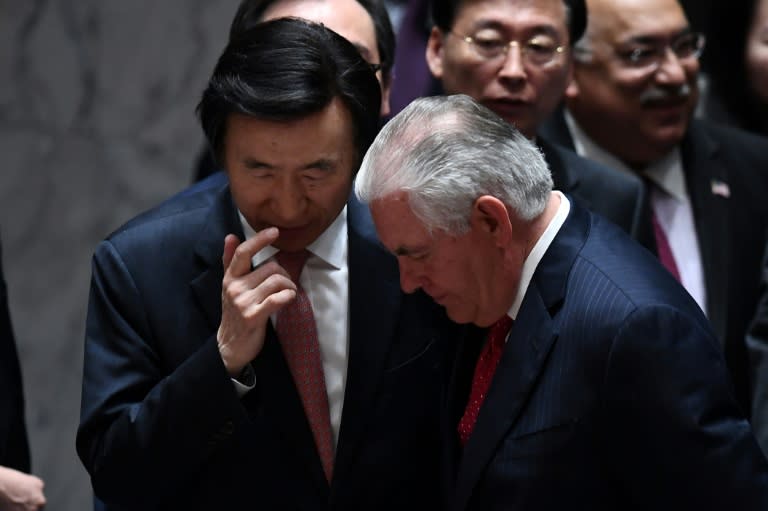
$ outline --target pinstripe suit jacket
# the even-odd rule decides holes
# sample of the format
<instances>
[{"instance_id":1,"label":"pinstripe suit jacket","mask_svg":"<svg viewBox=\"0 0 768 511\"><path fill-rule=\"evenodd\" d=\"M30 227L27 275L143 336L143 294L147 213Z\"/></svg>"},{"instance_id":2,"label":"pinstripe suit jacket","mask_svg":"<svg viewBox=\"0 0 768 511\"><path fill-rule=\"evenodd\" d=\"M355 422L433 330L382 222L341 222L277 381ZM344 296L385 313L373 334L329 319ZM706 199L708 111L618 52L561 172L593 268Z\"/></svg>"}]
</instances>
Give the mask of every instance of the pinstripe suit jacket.
<instances>
[{"instance_id":1,"label":"pinstripe suit jacket","mask_svg":"<svg viewBox=\"0 0 768 511\"><path fill-rule=\"evenodd\" d=\"M447 431L449 464L453 466L449 505L452 510L541 509L637 510L768 509L768 465L735 401L719 343L699 308L650 253L632 241L619 229L573 202L571 213L534 273L473 432L462 453L455 442L455 431ZM478 343L468 339L455 367L449 404L450 424L455 425L465 403Z\"/></svg>"}]
</instances>

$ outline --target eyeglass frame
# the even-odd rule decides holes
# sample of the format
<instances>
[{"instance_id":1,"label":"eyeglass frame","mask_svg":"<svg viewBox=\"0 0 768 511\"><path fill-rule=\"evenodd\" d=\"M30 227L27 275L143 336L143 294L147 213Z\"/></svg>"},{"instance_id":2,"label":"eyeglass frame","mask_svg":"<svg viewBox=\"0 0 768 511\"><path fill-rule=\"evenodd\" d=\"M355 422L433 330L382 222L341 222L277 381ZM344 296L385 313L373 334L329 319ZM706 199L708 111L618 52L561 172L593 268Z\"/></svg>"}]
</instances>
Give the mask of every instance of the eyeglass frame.
<instances>
[{"instance_id":1,"label":"eyeglass frame","mask_svg":"<svg viewBox=\"0 0 768 511\"><path fill-rule=\"evenodd\" d=\"M638 53L645 48L634 48L628 51L622 51L611 45L611 51L625 69L651 75L658 71L668 57L668 51L672 52L676 60L682 63L700 59L706 45L706 35L700 32L689 31L678 35L662 43L636 43L637 45L652 48L656 54L649 63L641 64L638 60ZM674 46L687 38L693 38L694 49L690 55L680 55ZM577 45L574 50L576 56L593 53L590 49Z\"/></svg>"},{"instance_id":2,"label":"eyeglass frame","mask_svg":"<svg viewBox=\"0 0 768 511\"><path fill-rule=\"evenodd\" d=\"M537 34L527 39L523 45L519 40L515 39L510 40L499 46L497 54L491 56L483 55L479 49L476 37L463 35L449 30L447 33L456 37L468 45L477 56L482 59L489 62L504 56L505 59L508 55L509 51L512 47L518 47L521 53L521 58L530 65L541 67L545 67L553 64L557 62L557 57L561 55L565 52L565 45L559 45L552 49L552 53L546 61L542 62L537 62L530 60L529 53L529 43L536 38L542 36L542 34Z\"/></svg>"}]
</instances>

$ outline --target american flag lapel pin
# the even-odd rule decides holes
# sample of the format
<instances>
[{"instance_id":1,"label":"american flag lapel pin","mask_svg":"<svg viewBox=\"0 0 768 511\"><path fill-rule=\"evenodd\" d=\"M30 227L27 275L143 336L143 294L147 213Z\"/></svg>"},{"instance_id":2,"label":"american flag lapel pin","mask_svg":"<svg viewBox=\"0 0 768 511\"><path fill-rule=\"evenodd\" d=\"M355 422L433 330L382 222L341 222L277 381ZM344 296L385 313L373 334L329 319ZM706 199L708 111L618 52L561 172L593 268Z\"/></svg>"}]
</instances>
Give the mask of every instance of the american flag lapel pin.
<instances>
[{"instance_id":1,"label":"american flag lapel pin","mask_svg":"<svg viewBox=\"0 0 768 511\"><path fill-rule=\"evenodd\" d=\"M720 180L716 179L711 179L711 191L713 195L719 196L725 198L730 198L730 188L728 184Z\"/></svg>"}]
</instances>

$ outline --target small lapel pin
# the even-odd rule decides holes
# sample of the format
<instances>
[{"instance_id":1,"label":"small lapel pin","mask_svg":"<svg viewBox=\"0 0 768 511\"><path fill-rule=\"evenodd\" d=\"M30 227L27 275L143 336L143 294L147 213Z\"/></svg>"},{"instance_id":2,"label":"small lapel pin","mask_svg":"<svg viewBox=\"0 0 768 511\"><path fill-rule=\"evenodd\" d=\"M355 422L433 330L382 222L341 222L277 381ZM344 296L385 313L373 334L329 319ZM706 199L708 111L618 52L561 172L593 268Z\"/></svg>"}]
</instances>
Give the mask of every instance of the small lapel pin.
<instances>
[{"instance_id":1,"label":"small lapel pin","mask_svg":"<svg viewBox=\"0 0 768 511\"><path fill-rule=\"evenodd\" d=\"M720 196L724 198L730 198L730 188L728 184L722 181L715 179L711 180L711 191L713 195Z\"/></svg>"}]
</instances>

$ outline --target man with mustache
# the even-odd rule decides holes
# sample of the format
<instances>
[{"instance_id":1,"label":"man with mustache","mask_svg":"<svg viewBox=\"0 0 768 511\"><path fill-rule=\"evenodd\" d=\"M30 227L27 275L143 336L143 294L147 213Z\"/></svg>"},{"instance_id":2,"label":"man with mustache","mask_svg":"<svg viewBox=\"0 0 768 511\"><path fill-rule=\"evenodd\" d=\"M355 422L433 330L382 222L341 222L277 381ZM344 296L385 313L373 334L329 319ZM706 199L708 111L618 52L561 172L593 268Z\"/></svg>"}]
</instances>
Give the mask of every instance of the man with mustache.
<instances>
[{"instance_id":1,"label":"man with mustache","mask_svg":"<svg viewBox=\"0 0 768 511\"><path fill-rule=\"evenodd\" d=\"M434 22L426 50L426 58L432 75L440 80L445 94L466 94L490 109L511 124L540 147L552 173L555 188L570 195L588 208L608 218L633 236L637 235L643 199L642 183L630 174L622 175L586 159L540 136L539 129L544 120L556 109L572 76L572 46L584 33L586 15L584 0L434 0L431 5Z\"/></svg>"},{"instance_id":2,"label":"man with mustache","mask_svg":"<svg viewBox=\"0 0 768 511\"><path fill-rule=\"evenodd\" d=\"M724 349L737 397L745 412L749 411L749 380L747 352L744 341L746 329L757 302L760 262L766 238L768 182L768 143L763 139L714 124L691 119L698 97L697 78L704 37L691 29L683 9L676 0L587 0L589 15L586 33L575 49L574 79L567 90L565 115L552 121L545 132L556 140L575 148L579 154L644 178L649 196L640 241L655 253L695 299L712 324Z\"/></svg>"}]
</instances>

